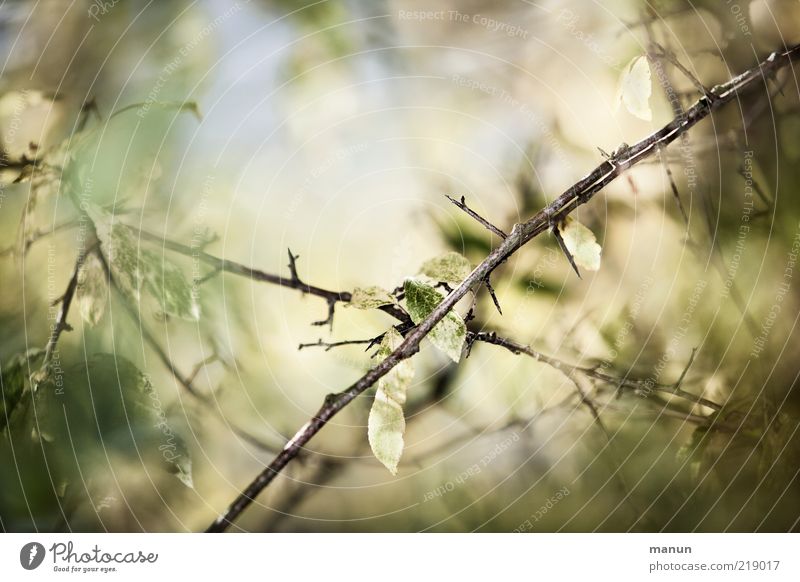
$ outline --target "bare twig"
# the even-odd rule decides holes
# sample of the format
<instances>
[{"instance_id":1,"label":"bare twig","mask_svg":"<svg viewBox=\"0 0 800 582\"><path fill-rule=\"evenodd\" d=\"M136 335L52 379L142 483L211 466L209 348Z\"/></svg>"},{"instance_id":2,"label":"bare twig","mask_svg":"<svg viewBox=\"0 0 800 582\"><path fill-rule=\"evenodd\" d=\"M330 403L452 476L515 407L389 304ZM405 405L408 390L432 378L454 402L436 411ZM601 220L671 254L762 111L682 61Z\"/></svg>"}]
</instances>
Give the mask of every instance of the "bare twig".
<instances>
[{"instance_id":1,"label":"bare twig","mask_svg":"<svg viewBox=\"0 0 800 582\"><path fill-rule=\"evenodd\" d=\"M96 248L96 241L87 251L81 248L64 294L55 301L54 305L60 303L59 313L58 314L47 344L41 370L43 374L47 374L51 362L58 342L61 335L64 331L72 329L67 322L68 314L77 289L80 272L88 252Z\"/></svg>"},{"instance_id":2,"label":"bare twig","mask_svg":"<svg viewBox=\"0 0 800 582\"><path fill-rule=\"evenodd\" d=\"M461 197L460 201L456 200L447 194L446 196L451 202L462 210L467 214L478 222L487 229L497 235L502 239L506 239L508 235L478 214L467 206L464 195Z\"/></svg>"},{"instance_id":3,"label":"bare twig","mask_svg":"<svg viewBox=\"0 0 800 582\"><path fill-rule=\"evenodd\" d=\"M241 491L225 511L216 518L206 531L211 532L224 532L233 522L298 454L306 443L310 440L341 410L398 364L416 353L422 340L471 289L482 282L494 269L528 242L546 230L555 220L559 220L586 202L630 167L672 142L714 111L752 88L800 55L800 44L784 51L773 53L757 66L711 90L712 98L704 96L691 107L657 131L602 163L526 222L515 225L511 232L470 274L464 281L437 305L427 318L409 333L397 349L343 392L328 395L320 409L287 443L271 463L258 474L252 482Z\"/></svg>"},{"instance_id":4,"label":"bare twig","mask_svg":"<svg viewBox=\"0 0 800 582\"><path fill-rule=\"evenodd\" d=\"M689 222L689 218L681 199L680 194L671 169L663 149L659 151L658 158L667 177L670 185L671 191L684 221L687 231L688 236Z\"/></svg>"},{"instance_id":5,"label":"bare twig","mask_svg":"<svg viewBox=\"0 0 800 582\"><path fill-rule=\"evenodd\" d=\"M213 353L207 357L203 360L195 365L189 375L186 377L186 381L191 384L195 380L199 373L203 370L208 366L213 363L220 360L218 354Z\"/></svg>"},{"instance_id":6,"label":"bare twig","mask_svg":"<svg viewBox=\"0 0 800 582\"><path fill-rule=\"evenodd\" d=\"M713 96L709 91L697 78L694 74L685 67L671 50L666 49L657 43L653 42L653 46L659 51L657 52L651 50L650 55L653 58L663 59L670 63L684 75L700 93L701 95L713 97Z\"/></svg>"},{"instance_id":7,"label":"bare twig","mask_svg":"<svg viewBox=\"0 0 800 582\"><path fill-rule=\"evenodd\" d=\"M320 338L317 342L311 343L300 343L297 350L302 350L306 348L315 347L323 347L326 352L334 348L349 345L359 345L368 344L366 350L370 349L374 345L380 342L384 334L381 334L373 338L368 339L346 340L334 342L325 342Z\"/></svg>"},{"instance_id":8,"label":"bare twig","mask_svg":"<svg viewBox=\"0 0 800 582\"><path fill-rule=\"evenodd\" d=\"M182 255L195 258L209 265L216 270L225 272L260 282L264 282L300 291L301 293L316 296L325 300L328 305L328 318L314 323L314 325L325 325L331 322L335 305L340 302L347 303L351 301L352 293L345 291L332 291L305 283L296 275L296 257L289 252L292 275L288 278L273 274L230 260L217 257L197 248L174 241L153 233L122 224L144 239L160 245L164 248ZM400 321L407 323L411 321L409 316L402 309L395 305L386 305L379 308Z\"/></svg>"},{"instance_id":9,"label":"bare twig","mask_svg":"<svg viewBox=\"0 0 800 582\"><path fill-rule=\"evenodd\" d=\"M498 313L502 315L502 310L494 289L491 284L490 275L487 275L483 282L489 293L498 312Z\"/></svg>"}]
</instances>

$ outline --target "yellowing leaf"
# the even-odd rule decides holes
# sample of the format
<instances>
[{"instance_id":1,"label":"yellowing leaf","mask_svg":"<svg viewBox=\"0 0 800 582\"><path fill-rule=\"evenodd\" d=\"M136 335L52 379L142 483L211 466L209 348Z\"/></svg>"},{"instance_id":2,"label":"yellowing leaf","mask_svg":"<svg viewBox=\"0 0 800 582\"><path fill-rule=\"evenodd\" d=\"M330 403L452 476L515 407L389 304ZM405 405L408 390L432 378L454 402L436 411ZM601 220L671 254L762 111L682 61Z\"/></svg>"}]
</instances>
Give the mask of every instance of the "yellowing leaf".
<instances>
[{"instance_id":1,"label":"yellowing leaf","mask_svg":"<svg viewBox=\"0 0 800 582\"><path fill-rule=\"evenodd\" d=\"M395 298L386 290L377 286L354 289L350 302L347 305L360 309L370 309L377 308L381 306L395 303Z\"/></svg>"},{"instance_id":2,"label":"yellowing leaf","mask_svg":"<svg viewBox=\"0 0 800 582\"><path fill-rule=\"evenodd\" d=\"M429 340L455 362L459 362L466 337L466 327L462 318L456 313L451 310L431 331L427 336ZM418 324L425 319L442 300L442 296L433 287L409 278L404 285L405 296L408 312L415 324Z\"/></svg>"},{"instance_id":3,"label":"yellowing leaf","mask_svg":"<svg viewBox=\"0 0 800 582\"><path fill-rule=\"evenodd\" d=\"M421 273L437 281L450 283L459 284L470 274L473 268L470 262L462 255L456 252L451 251L424 263L421 268Z\"/></svg>"},{"instance_id":4,"label":"yellowing leaf","mask_svg":"<svg viewBox=\"0 0 800 582\"><path fill-rule=\"evenodd\" d=\"M586 227L576 220L569 218L565 222L561 229L561 234L566 247L572 255L576 264L577 265L591 271L595 271L599 269L601 256L601 247L596 241L594 234Z\"/></svg>"},{"instance_id":5,"label":"yellowing leaf","mask_svg":"<svg viewBox=\"0 0 800 582\"><path fill-rule=\"evenodd\" d=\"M647 56L640 56L634 58L626 67L620 78L615 104L617 111L620 103L624 103L627 110L633 115L643 120L650 121L652 117L649 101L652 91L651 75Z\"/></svg>"},{"instance_id":6,"label":"yellowing leaf","mask_svg":"<svg viewBox=\"0 0 800 582\"><path fill-rule=\"evenodd\" d=\"M108 296L108 290L102 265L96 254L92 253L85 260L79 273L76 294L81 315L84 320L92 326L96 326L105 312Z\"/></svg>"},{"instance_id":7,"label":"yellowing leaf","mask_svg":"<svg viewBox=\"0 0 800 582\"><path fill-rule=\"evenodd\" d=\"M408 360L403 360L378 381L378 386L368 420L368 439L373 453L377 459L381 461L393 475L397 473L397 467L403 451L405 424L403 409L406 399L406 394L414 375L413 364ZM391 328L384 336L377 355L378 364L387 358L403 342L403 337L395 328Z\"/></svg>"}]
</instances>

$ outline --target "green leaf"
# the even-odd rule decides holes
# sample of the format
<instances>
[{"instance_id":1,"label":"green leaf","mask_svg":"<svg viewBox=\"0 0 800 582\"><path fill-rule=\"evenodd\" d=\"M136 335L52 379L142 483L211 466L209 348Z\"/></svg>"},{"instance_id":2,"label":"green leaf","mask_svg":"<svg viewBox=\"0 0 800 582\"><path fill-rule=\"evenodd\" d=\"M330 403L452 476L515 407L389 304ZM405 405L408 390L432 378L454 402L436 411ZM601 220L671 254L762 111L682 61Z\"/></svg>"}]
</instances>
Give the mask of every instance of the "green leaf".
<instances>
[{"instance_id":1,"label":"green leaf","mask_svg":"<svg viewBox=\"0 0 800 582\"><path fill-rule=\"evenodd\" d=\"M372 286L364 288L355 288L350 301L347 305L364 310L377 308L381 306L395 303L396 301L390 292L378 286Z\"/></svg>"},{"instance_id":2,"label":"green leaf","mask_svg":"<svg viewBox=\"0 0 800 582\"><path fill-rule=\"evenodd\" d=\"M181 268L167 259L149 251L143 251L143 258L146 264L145 273L146 288L157 301L165 314L195 321L199 319L200 311L196 296L192 287L186 279Z\"/></svg>"},{"instance_id":3,"label":"green leaf","mask_svg":"<svg viewBox=\"0 0 800 582\"><path fill-rule=\"evenodd\" d=\"M97 325L105 312L108 296L105 274L102 264L96 254L92 253L85 260L79 272L76 295L77 301L82 318L92 326Z\"/></svg>"},{"instance_id":4,"label":"green leaf","mask_svg":"<svg viewBox=\"0 0 800 582\"><path fill-rule=\"evenodd\" d=\"M562 227L561 232L562 237L567 248L573 256L575 263L579 266L591 271L596 271L600 268L601 251L601 247L596 241L594 234L586 227L572 218L568 217Z\"/></svg>"},{"instance_id":5,"label":"green leaf","mask_svg":"<svg viewBox=\"0 0 800 582\"><path fill-rule=\"evenodd\" d=\"M431 331L427 336L429 340L455 362L459 362L466 337L466 327L463 320L458 314L451 310ZM419 324L436 308L443 298L433 287L409 278L404 285L405 296L408 312L415 324Z\"/></svg>"},{"instance_id":6,"label":"green leaf","mask_svg":"<svg viewBox=\"0 0 800 582\"><path fill-rule=\"evenodd\" d=\"M620 103L624 103L627 110L633 115L648 122L652 119L652 112L650 108L649 101L652 91L651 75L647 56L638 56L631 60L624 70L620 78L614 107L619 108Z\"/></svg>"},{"instance_id":7,"label":"green leaf","mask_svg":"<svg viewBox=\"0 0 800 582\"><path fill-rule=\"evenodd\" d=\"M138 242L133 233L127 226L120 224L113 224L113 217L98 207L93 207L88 211L95 224L98 238L108 259L113 276L121 291L130 298L138 302L141 297L141 291L143 287L154 297L165 314L195 321L199 319L200 311L196 295L192 287L186 279L181 268L164 257L146 249L138 249Z\"/></svg>"},{"instance_id":8,"label":"green leaf","mask_svg":"<svg viewBox=\"0 0 800 582\"><path fill-rule=\"evenodd\" d=\"M403 360L378 381L378 386L368 420L368 439L374 456L382 462L393 475L397 473L397 468L404 446L405 421L403 412L407 391L413 378L414 370L410 360ZM377 354L378 364L387 358L403 341L403 337L395 328L391 328L384 336Z\"/></svg>"},{"instance_id":9,"label":"green leaf","mask_svg":"<svg viewBox=\"0 0 800 582\"><path fill-rule=\"evenodd\" d=\"M140 301L140 292L144 278L143 264L140 260L138 243L131 230L123 225L113 223L113 217L109 214L97 207L91 207L88 212L94 223L97 235L100 241L103 252L108 261L113 277L121 291L131 299Z\"/></svg>"},{"instance_id":10,"label":"green leaf","mask_svg":"<svg viewBox=\"0 0 800 582\"><path fill-rule=\"evenodd\" d=\"M5 364L0 365L0 394L2 398L0 402L0 432L15 419L14 413L28 385L28 375L36 360L45 353L40 349L32 349L25 353L15 355Z\"/></svg>"},{"instance_id":11,"label":"green leaf","mask_svg":"<svg viewBox=\"0 0 800 582\"><path fill-rule=\"evenodd\" d=\"M469 261L462 255L456 252L452 251L427 261L421 267L421 273L437 281L450 283L459 284L472 272L473 267Z\"/></svg>"},{"instance_id":12,"label":"green leaf","mask_svg":"<svg viewBox=\"0 0 800 582\"><path fill-rule=\"evenodd\" d=\"M39 385L35 392L30 434L45 447L59 463L53 469L59 479L75 482L87 471L86 466L107 467L110 452L121 455L137 465L146 462L162 466L187 486L192 487L191 460L188 449L166 414L167 405L163 403L147 375L142 373L133 363L120 356L112 354L95 354L80 364L68 367Z\"/></svg>"}]
</instances>

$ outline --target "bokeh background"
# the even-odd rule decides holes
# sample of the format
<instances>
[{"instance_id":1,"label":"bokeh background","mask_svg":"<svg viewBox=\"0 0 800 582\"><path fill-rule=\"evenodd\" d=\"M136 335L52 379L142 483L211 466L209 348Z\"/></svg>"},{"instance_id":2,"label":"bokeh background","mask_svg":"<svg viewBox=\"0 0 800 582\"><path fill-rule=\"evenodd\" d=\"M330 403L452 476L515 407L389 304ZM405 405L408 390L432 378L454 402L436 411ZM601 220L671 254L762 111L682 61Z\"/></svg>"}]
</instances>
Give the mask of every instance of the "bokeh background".
<instances>
[{"instance_id":1,"label":"bokeh background","mask_svg":"<svg viewBox=\"0 0 800 582\"><path fill-rule=\"evenodd\" d=\"M114 295L97 326L89 326L73 308L57 351L73 406L32 407L40 359L77 257L81 231L68 187L77 187L81 201L108 208L124 223L272 273L289 274L287 248L297 255L299 275L306 282L335 291L376 284L392 290L430 258L453 249L477 264L498 241L444 198L464 196L471 207L505 230L528 217L603 160L603 153L642 138L674 117L672 105L697 99L696 87L666 59L651 60L653 121L643 121L614 106L617 83L630 59L662 46L709 88L757 64L765 55L800 41L800 3L793 0L681 1L332 1L5 1L0 4L0 124L4 162L0 200L0 355L5 413L18 392L25 418L5 415L0 456L0 527L8 531L195 531L204 529L317 409L326 394L344 389L373 364L362 345L298 350L298 344L373 337L393 324L388 314L337 307L332 329L310 324L325 317L327 305L318 298L213 270L149 240L139 244L178 264L189 278L201 276L199 321L165 317L148 297L132 312ZM789 531L800 524L797 255L800 245L798 80L788 69L704 122L664 152L688 218L686 225L658 158L633 168L577 213L602 245L602 268L577 279L549 234L536 239L500 268L493 278L503 315L483 290L472 327L496 331L566 362L603 366L611 375L675 383L697 350L681 387L725 406L719 412L672 396L585 383L607 431L602 430L568 378L551 366L481 343L456 367L426 342L414 361L416 375L407 406L406 448L396 477L371 455L365 433L371 390L336 417L235 525L249 531ZM148 405L183 441L179 454L191 462L188 480L164 470L160 437L134 430L127 392L152 384ZM26 176L22 159L71 159L70 172L44 171ZM62 431L31 430L41 413L56 416ZM164 364L166 357L202 397L193 397Z\"/></svg>"}]
</instances>

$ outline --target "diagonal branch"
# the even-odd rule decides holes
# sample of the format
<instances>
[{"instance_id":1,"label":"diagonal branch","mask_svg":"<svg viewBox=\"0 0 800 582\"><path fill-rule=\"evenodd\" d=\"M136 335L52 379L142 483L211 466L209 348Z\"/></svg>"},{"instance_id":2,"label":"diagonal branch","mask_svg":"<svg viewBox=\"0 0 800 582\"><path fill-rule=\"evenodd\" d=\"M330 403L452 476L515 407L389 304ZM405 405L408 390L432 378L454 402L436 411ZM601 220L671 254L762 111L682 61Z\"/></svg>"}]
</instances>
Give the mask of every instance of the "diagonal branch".
<instances>
[{"instance_id":1,"label":"diagonal branch","mask_svg":"<svg viewBox=\"0 0 800 582\"><path fill-rule=\"evenodd\" d=\"M787 50L773 53L757 66L723 84L710 89L711 97L703 96L691 107L657 131L635 144L618 152L576 183L529 220L514 226L507 238L485 258L459 286L455 289L414 329L408 334L402 344L384 360L341 393L328 395L319 411L301 428L267 467L262 470L221 515L207 528L207 532L221 532L226 530L253 501L300 452L305 445L341 410L398 364L416 353L422 340L452 308L499 265L528 242L549 228L554 221L561 219L586 202L626 170L671 143L713 112L746 91L752 90L800 55L800 44Z\"/></svg>"}]
</instances>

